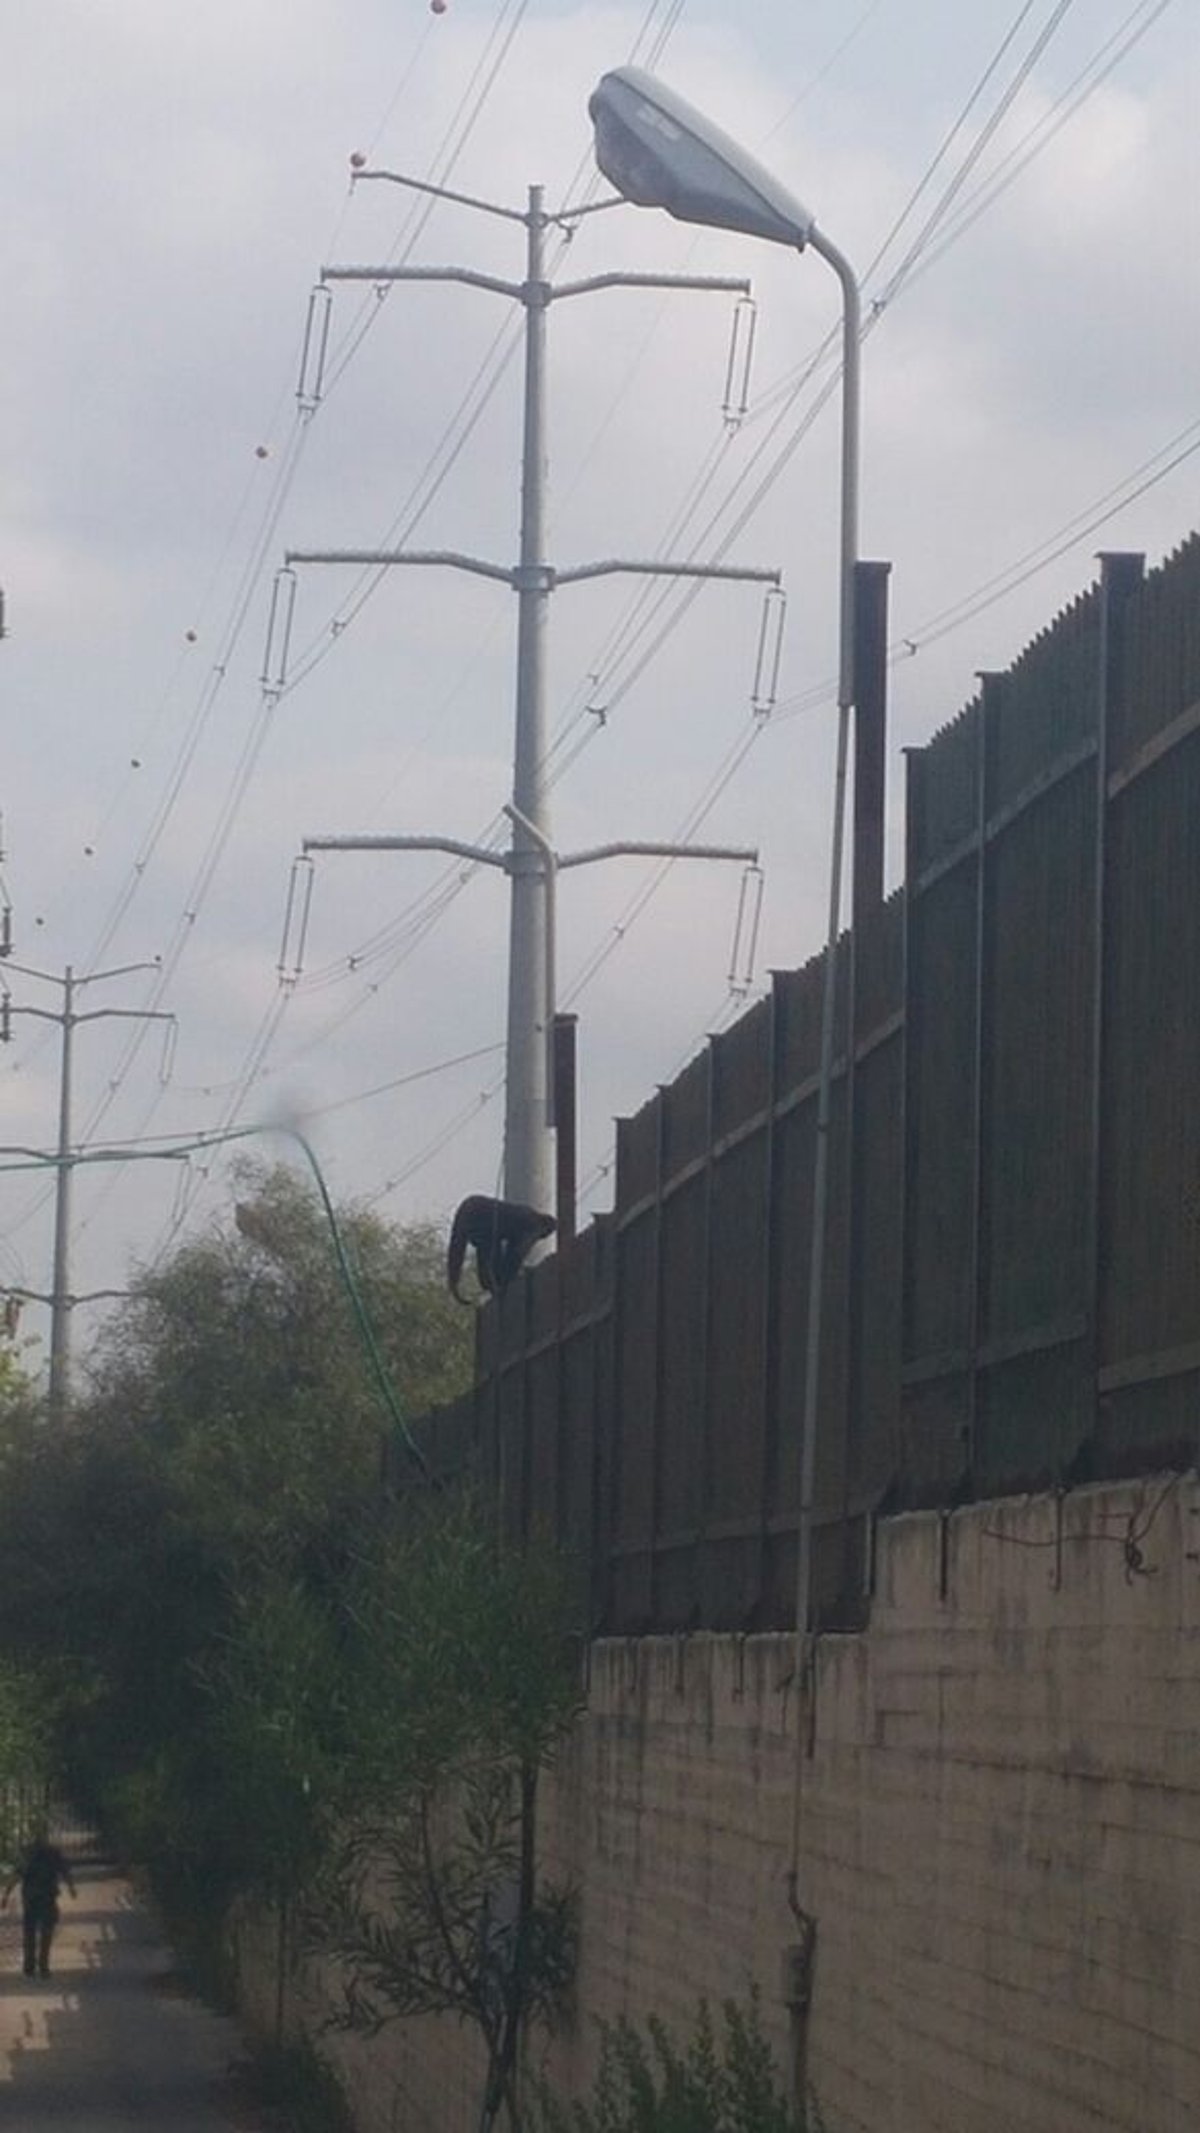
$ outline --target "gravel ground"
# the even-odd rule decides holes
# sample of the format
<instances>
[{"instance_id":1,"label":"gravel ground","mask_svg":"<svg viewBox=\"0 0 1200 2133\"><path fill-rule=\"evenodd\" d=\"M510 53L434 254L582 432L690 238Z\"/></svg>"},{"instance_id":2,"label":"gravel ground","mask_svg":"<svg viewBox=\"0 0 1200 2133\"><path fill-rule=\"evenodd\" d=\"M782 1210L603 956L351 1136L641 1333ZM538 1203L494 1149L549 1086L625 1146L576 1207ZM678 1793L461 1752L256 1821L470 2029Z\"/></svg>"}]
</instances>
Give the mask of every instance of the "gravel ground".
<instances>
[{"instance_id":1,"label":"gravel ground","mask_svg":"<svg viewBox=\"0 0 1200 2133\"><path fill-rule=\"evenodd\" d=\"M266 2122L238 2107L231 2070L243 2053L236 2028L189 1996L173 1973L170 1953L127 1881L109 1866L83 1861L75 1870L77 1898L64 1892L48 1981L23 1977L18 1896L0 1916L0 2125L17 2133L36 2133L42 2128L81 2133L249 2133Z\"/></svg>"}]
</instances>

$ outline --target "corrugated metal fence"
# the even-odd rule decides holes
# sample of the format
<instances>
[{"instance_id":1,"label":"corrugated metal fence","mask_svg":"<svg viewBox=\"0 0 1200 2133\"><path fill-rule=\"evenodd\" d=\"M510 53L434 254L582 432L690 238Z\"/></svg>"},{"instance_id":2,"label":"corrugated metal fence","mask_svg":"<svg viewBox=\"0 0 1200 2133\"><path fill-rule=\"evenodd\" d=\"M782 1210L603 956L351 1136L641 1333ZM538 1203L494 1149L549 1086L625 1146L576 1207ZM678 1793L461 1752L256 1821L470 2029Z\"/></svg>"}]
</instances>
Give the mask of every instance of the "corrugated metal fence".
<instances>
[{"instance_id":1,"label":"corrugated metal fence","mask_svg":"<svg viewBox=\"0 0 1200 2133\"><path fill-rule=\"evenodd\" d=\"M1195 1459L1200 1411L1200 538L1146 579L1138 557L1106 557L1101 579L925 749L910 753L906 886L843 942L817 1477L816 1618L828 1625L862 1618L875 1513ZM472 1464L499 1499L509 1531L556 1534L575 1554L590 1622L609 1631L785 1626L792 1622L821 961L776 977L771 992L618 1130L616 1207L482 1314L476 1391L422 1426L434 1461L447 1472Z\"/></svg>"}]
</instances>

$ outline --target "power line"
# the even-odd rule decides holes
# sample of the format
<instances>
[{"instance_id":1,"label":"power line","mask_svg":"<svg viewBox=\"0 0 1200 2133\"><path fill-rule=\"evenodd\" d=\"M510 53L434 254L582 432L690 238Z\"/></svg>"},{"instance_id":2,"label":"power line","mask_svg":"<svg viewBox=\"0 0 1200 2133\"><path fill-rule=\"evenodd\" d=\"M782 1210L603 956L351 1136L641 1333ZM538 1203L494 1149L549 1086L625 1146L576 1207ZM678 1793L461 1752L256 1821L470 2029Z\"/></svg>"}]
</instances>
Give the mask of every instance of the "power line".
<instances>
[{"instance_id":1,"label":"power line","mask_svg":"<svg viewBox=\"0 0 1200 2133\"><path fill-rule=\"evenodd\" d=\"M963 178L987 145L1074 0L1058 0L1053 13L969 149L965 163L954 173L900 267L891 277L883 301L890 301L904 284L960 188ZM688 611L699 589L690 585L681 593L669 587L649 590L641 602L642 616L611 665L627 660L660 615L666 618L621 683L605 690L611 701L620 701L647 668L664 641ZM1034 0L1026 0L969 96L967 102L868 267L864 280L868 283L964 125L1030 11ZM767 432L699 536L691 553L697 553L712 539L737 494L782 427L785 416L836 346L836 328L823 340L801 368ZM714 553L723 556L769 492L836 387L841 367L828 377L794 431L788 437ZM699 505L718 467L712 456L681 517L684 526ZM883 303L876 303L867 319L866 332L877 325Z\"/></svg>"},{"instance_id":2,"label":"power line","mask_svg":"<svg viewBox=\"0 0 1200 2133\"><path fill-rule=\"evenodd\" d=\"M454 117L444 131L441 144L428 165L425 176L433 183L443 185L452 173L477 124L525 14L529 0L503 0L466 89L462 92ZM361 301L356 318L333 350L325 397L335 390L374 324L391 290L383 284ZM410 204L388 258L388 264L408 259L436 208L435 200L417 200ZM468 111L470 97L476 98Z\"/></svg>"},{"instance_id":3,"label":"power line","mask_svg":"<svg viewBox=\"0 0 1200 2133\"><path fill-rule=\"evenodd\" d=\"M507 325L495 338L459 410L410 495L409 504L393 523L386 539L396 539L406 514L412 512L401 538L410 536L469 440L516 347L517 334ZM369 571L361 575L357 590L341 603L335 619L307 653L302 653L281 693L299 685L330 650L343 631L356 617L379 584L382 573ZM256 1040L250 1059L238 1078L234 1109L262 1070L269 1044L283 1012L271 1018L271 1029L263 1044ZM655 48L660 53L682 10L683 0L673 0ZM526 3L521 0L508 36L485 87L489 86L508 49ZM652 0L646 23L653 17L657 0ZM463 884L461 878L452 888L455 895ZM332 383L341 372L335 368Z\"/></svg>"},{"instance_id":4,"label":"power line","mask_svg":"<svg viewBox=\"0 0 1200 2133\"><path fill-rule=\"evenodd\" d=\"M241 633L296 467L300 443L315 407L299 409L290 454L276 482L271 505L247 564L224 652L215 665L172 774L167 795L126 886L89 959L89 967L104 953L130 906L175 807L215 700L227 676L229 659ZM199 873L181 919L171 953L164 959L162 993L184 952L248 786L274 706L265 702L270 692L264 691L256 730L243 755ZM504 0L496 25L467 93L476 98L455 139L445 138L444 171L450 172L475 126L525 12L528 0ZM91 1117L93 1127L109 1108L135 1059L138 1047L131 1047ZM27 1221L45 1202L44 1196L17 1219ZM497 53L491 49L508 16L507 32ZM352 356L345 353L336 375L341 375ZM459 114L463 113L466 97L460 99Z\"/></svg>"},{"instance_id":5,"label":"power line","mask_svg":"<svg viewBox=\"0 0 1200 2133\"><path fill-rule=\"evenodd\" d=\"M975 595L962 599L902 642L904 650L912 654L957 629L1025 583L1096 532L1120 512L1154 488L1200 450L1200 418L1184 428L1121 483L1114 486L1084 512L1075 515L1065 526L984 584Z\"/></svg>"},{"instance_id":6,"label":"power line","mask_svg":"<svg viewBox=\"0 0 1200 2133\"><path fill-rule=\"evenodd\" d=\"M952 222L941 243L927 252L922 270L932 267L955 242L998 200L1144 38L1173 0L1141 0L1051 107L1010 150L994 172L969 195L958 218Z\"/></svg>"},{"instance_id":7,"label":"power line","mask_svg":"<svg viewBox=\"0 0 1200 2133\"><path fill-rule=\"evenodd\" d=\"M1162 7L1167 4L1167 0L1160 0L1160 4L1155 10L1155 14L1162 12ZM632 680L637 678L636 673L631 679L627 686L632 686ZM640 665L637 671L639 673L644 670ZM996 597L1001 597L1003 594L997 594ZM569 761L568 764L564 767L569 767ZM1145 26L1149 27L1148 26L1148 21ZM1048 558L1047 560L1052 560L1052 558ZM1155 478L1162 478L1160 476ZM1168 469L1163 471L1169 471ZM982 212L982 209L979 210ZM950 241L949 239L946 241Z\"/></svg>"},{"instance_id":8,"label":"power line","mask_svg":"<svg viewBox=\"0 0 1200 2133\"><path fill-rule=\"evenodd\" d=\"M429 1080L485 1057L493 1056L504 1048L500 1043L492 1043L458 1053L323 1104L303 1106L303 1119L307 1122ZM97 1144L82 1139L74 1145L82 1151L118 1157L124 1151L146 1148L177 1149L181 1138L178 1132L123 1136L119 1142L102 1141ZM209 1147L226 1128L216 1127L199 1132L190 1145Z\"/></svg>"},{"instance_id":9,"label":"power line","mask_svg":"<svg viewBox=\"0 0 1200 2133\"><path fill-rule=\"evenodd\" d=\"M934 207L891 276L876 304L886 304L893 289L903 283L991 142L1059 27L1074 4L1074 0L1056 0L1056 5L1026 53ZM932 176L962 125L1032 8L1032 0L1026 0L1008 34L926 174ZM923 192L926 180L922 180L882 248L886 250Z\"/></svg>"},{"instance_id":10,"label":"power line","mask_svg":"<svg viewBox=\"0 0 1200 2133\"><path fill-rule=\"evenodd\" d=\"M959 191L969 170L975 167L985 147L996 131L1019 89L1027 79L1050 39L1065 17L1073 0L1057 0L1057 4L1035 40L971 148L964 165L953 178L889 283L889 301L912 270ZM722 555L779 474L837 381L835 374L827 379L816 401L797 431L770 467L765 481L759 484L749 504L739 515L736 524L716 553ZM605 692L617 700L627 693L654 656L666 636L691 605L687 595L677 603L678 612L668 620L615 692ZM972 92L963 116L974 106L1031 10L1026 4L1020 9L1000 47ZM876 257L881 257L926 187L926 181L921 182ZM593 960L595 969L614 952L624 935L619 921L618 928L596 953L600 960ZM657 879L644 885L635 901L634 918L653 894L662 873L660 869ZM961 118L934 159L933 169L943 160L949 146L961 130ZM591 733L585 732L583 740L558 767L559 771L569 768L576 755L591 741ZM725 774L725 783L733 775L747 749L735 743L733 764ZM824 353L823 346L810 361L801 382L813 375ZM552 744L552 748L562 748L566 736L561 727ZM644 634L647 624L644 620L639 631L634 633L634 644L638 634ZM709 533L714 530L715 520L709 519ZM761 445L750 464L763 453ZM1158 0L1159 10L1167 0ZM777 426L773 424L766 443ZM668 604L660 598L659 608ZM738 479L744 481L747 468ZM592 963L584 967L591 973ZM877 309L874 319L881 315Z\"/></svg>"},{"instance_id":11,"label":"power line","mask_svg":"<svg viewBox=\"0 0 1200 2133\"><path fill-rule=\"evenodd\" d=\"M763 145L768 144L779 135L792 118L819 86L832 74L843 57L857 41L859 36L879 10L883 0L869 0L850 29L837 44L824 62L809 78L801 90L788 104L779 118L764 137Z\"/></svg>"}]
</instances>

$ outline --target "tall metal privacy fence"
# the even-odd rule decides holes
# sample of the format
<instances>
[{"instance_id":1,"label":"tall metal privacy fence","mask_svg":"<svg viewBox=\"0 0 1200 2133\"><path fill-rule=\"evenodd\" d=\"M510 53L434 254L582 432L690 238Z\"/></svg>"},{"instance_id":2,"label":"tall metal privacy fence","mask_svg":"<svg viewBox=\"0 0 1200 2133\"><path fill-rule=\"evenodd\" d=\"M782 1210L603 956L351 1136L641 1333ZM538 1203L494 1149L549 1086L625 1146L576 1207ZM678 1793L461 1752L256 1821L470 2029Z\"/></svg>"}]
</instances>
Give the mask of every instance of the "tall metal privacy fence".
<instances>
[{"instance_id":1,"label":"tall metal privacy fence","mask_svg":"<svg viewBox=\"0 0 1200 2133\"><path fill-rule=\"evenodd\" d=\"M841 943L829 1250L816 1469L815 1619L829 1625L862 1619L876 1513L1194 1461L1200 1433L1200 537L1146 578L1140 556L1106 556L1100 579L924 749L909 753L906 885ZM821 980L821 961L775 977L771 993L618 1129L615 1206L481 1315L475 1391L421 1425L431 1458L444 1473L473 1468L513 1534L555 1535L573 1552L591 1624L607 1631L786 1627L793 1618Z\"/></svg>"}]
</instances>

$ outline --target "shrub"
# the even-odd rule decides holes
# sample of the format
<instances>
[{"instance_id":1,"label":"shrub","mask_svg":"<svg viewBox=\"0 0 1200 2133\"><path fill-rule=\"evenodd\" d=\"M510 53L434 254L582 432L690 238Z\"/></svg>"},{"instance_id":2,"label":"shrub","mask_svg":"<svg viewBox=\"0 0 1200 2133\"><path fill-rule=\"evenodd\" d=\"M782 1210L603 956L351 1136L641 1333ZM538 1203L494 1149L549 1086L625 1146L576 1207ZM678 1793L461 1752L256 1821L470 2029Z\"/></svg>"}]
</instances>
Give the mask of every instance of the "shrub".
<instances>
[{"instance_id":1,"label":"shrub","mask_svg":"<svg viewBox=\"0 0 1200 2133\"><path fill-rule=\"evenodd\" d=\"M762 2032L756 1996L744 2008L729 1999L723 2005L720 2034L706 2002L701 2002L693 2035L682 2049L672 2041L660 2019L649 2017L643 2034L627 2020L601 2025L600 2061L590 2100L565 2104L542 2089L531 2113L531 2133L823 2133L814 2104L800 2110L785 2097L772 2051Z\"/></svg>"}]
</instances>

